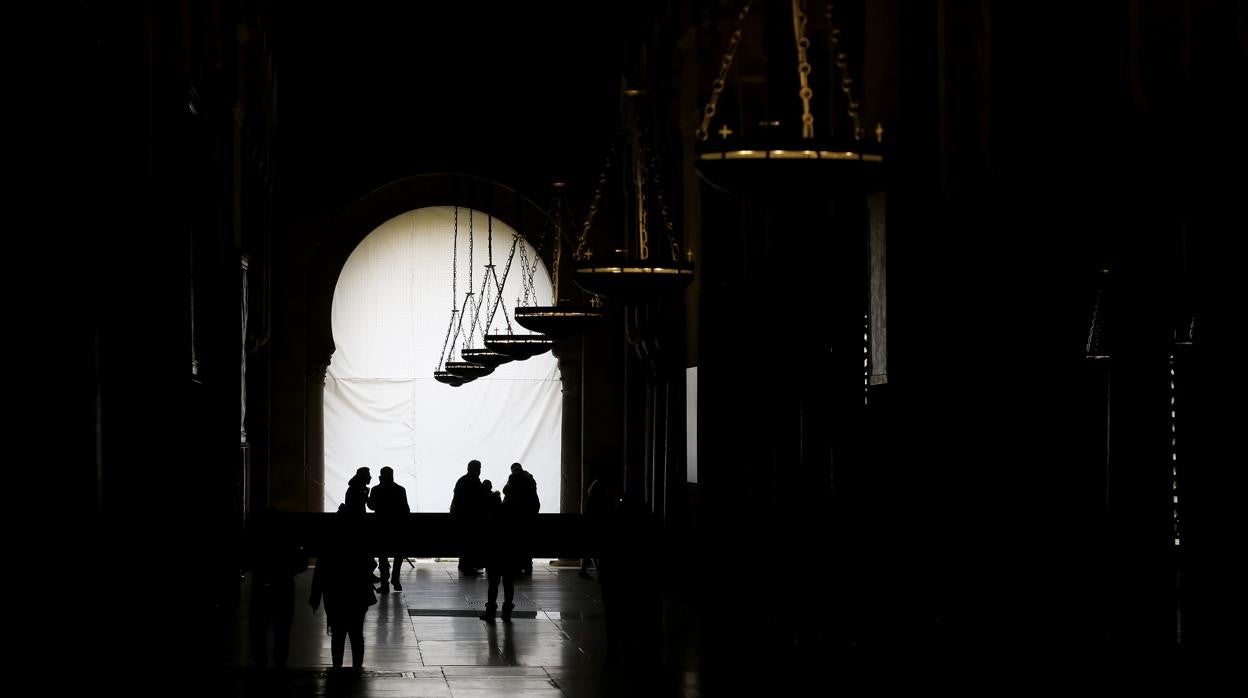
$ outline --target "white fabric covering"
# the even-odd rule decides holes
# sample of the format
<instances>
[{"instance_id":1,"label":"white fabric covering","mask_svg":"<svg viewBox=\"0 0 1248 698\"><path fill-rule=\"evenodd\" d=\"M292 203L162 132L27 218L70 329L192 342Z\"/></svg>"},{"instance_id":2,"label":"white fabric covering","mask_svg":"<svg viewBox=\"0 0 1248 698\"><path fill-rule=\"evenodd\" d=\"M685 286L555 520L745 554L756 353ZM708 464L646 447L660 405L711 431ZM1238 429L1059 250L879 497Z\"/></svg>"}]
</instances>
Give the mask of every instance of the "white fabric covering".
<instances>
[{"instance_id":1,"label":"white fabric covering","mask_svg":"<svg viewBox=\"0 0 1248 698\"><path fill-rule=\"evenodd\" d=\"M366 237L348 259L336 286L332 315L335 351L327 372L324 396L325 446L325 511L336 510L357 467L369 466L375 486L381 466L393 466L397 482L406 488L413 512L447 512L455 482L472 458L483 462L482 476L501 491L513 462L519 461L536 477L542 512L559 512L560 444L562 399L557 362L550 352L522 361L501 365L491 375L456 388L433 380L450 318L453 208L433 207L408 212L387 221ZM474 246L473 290L479 294L487 255L487 215L472 211ZM454 307L461 307L468 282L468 208L459 209L458 297ZM501 280L514 230L497 219L493 221L494 261ZM508 316L523 293L521 255L517 252L503 290ZM549 273L539 261L534 280L539 304L550 304L552 290ZM523 240L530 262L539 259L531 246ZM498 332L504 327L501 310L494 321Z\"/></svg>"}]
</instances>

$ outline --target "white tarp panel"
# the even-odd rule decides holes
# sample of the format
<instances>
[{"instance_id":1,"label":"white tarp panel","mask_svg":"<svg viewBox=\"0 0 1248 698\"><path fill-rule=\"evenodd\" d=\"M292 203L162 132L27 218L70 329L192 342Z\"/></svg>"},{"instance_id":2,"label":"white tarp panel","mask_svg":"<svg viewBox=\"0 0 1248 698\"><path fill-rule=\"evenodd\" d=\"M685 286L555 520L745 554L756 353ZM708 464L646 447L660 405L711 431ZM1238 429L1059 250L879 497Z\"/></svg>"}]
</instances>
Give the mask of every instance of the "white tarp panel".
<instances>
[{"instance_id":1,"label":"white tarp panel","mask_svg":"<svg viewBox=\"0 0 1248 698\"><path fill-rule=\"evenodd\" d=\"M452 300L451 284L453 208L434 207L408 212L382 224L362 242L347 261L336 286L332 315L335 350L326 378L324 397L325 443L325 511L335 511L356 468L368 465L376 482L381 466L394 467L397 482L406 488L413 512L447 512L456 480L473 458L483 461L482 477L502 489L512 462L520 462L536 477L543 512L559 511L561 390L556 360L549 352L525 361L503 364L490 375L456 388L436 382L432 377L446 338ZM473 290L479 294L487 255L487 215L472 211L474 261ZM456 309L461 306L468 284L469 209L460 208ZM500 279L512 244L512 229L497 219L493 220L494 260ZM517 252L503 290L508 315L523 294L521 256ZM549 273L539 261L534 280L539 304L549 305L552 291ZM529 262L539 259L532 247L522 240ZM505 326L500 312L494 323L498 332Z\"/></svg>"}]
</instances>

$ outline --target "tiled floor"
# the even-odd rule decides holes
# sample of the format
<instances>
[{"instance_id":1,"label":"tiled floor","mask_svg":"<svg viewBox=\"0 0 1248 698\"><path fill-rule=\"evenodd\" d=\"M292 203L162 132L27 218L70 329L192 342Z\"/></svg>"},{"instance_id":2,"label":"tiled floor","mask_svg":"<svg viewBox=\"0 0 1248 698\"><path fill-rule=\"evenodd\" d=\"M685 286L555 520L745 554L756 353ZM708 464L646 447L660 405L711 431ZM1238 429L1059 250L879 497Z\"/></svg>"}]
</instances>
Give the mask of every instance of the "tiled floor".
<instances>
[{"instance_id":1,"label":"tiled floor","mask_svg":"<svg viewBox=\"0 0 1248 698\"><path fill-rule=\"evenodd\" d=\"M533 576L517 581L514 622L488 624L475 617L483 610L488 586L484 578L460 578L454 561L421 560L403 567L401 592L382 595L366 616L364 671L330 672L330 645L323 610L314 614L306 602L312 573L298 575L289 667L285 672L255 670L251 665L247 615L249 582L232 624L230 646L230 684L234 695L281 696L451 696L455 698L509 696L699 695L697 676L681 655L669 660L660 675L645 677L604 671L605 626L598 582L579 578L576 568L555 568L536 560ZM350 664L350 646L345 659Z\"/></svg>"}]
</instances>

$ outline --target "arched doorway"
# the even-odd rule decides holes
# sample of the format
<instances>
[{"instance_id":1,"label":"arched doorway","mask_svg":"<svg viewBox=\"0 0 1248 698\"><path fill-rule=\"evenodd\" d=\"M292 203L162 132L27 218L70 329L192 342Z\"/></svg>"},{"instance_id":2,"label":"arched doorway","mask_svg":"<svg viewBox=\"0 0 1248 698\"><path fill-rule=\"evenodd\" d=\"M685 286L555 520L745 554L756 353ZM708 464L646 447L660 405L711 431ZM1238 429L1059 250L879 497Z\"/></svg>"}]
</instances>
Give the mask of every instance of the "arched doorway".
<instances>
[{"instance_id":1,"label":"arched doorway","mask_svg":"<svg viewBox=\"0 0 1248 698\"><path fill-rule=\"evenodd\" d=\"M470 287L481 297L485 264L492 258L500 278L506 270L501 311L495 314L492 332L503 331L516 300L525 294L523 263L529 263L537 303L549 303L553 283L532 246L501 220L467 207L435 206L408 211L384 222L361 241L343 265L335 288L331 319L336 348L326 373L324 393L325 477L324 510L335 511L357 466L370 466L375 478L381 466L393 466L397 482L406 488L413 512L446 512L455 482L472 458L483 462L482 476L501 490L512 462L521 462L537 479L540 499L553 509L559 502L562 401L557 360L549 353L500 366L493 374L456 388L438 382L431 377L448 342L459 331L462 346L475 318L458 316L450 329L451 307L459 308ZM478 333L489 319L479 315Z\"/></svg>"},{"instance_id":2,"label":"arched doorway","mask_svg":"<svg viewBox=\"0 0 1248 698\"><path fill-rule=\"evenodd\" d=\"M306 368L306 386L302 425L303 443L300 473L285 469L283 477L297 482L305 512L323 509L325 486L324 392L327 372L336 348L332 317L334 295L340 275L354 251L367 236L385 222L408 211L434 206L457 206L473 209L504 221L523 235L531 236L548 224L547 214L526 197L505 186L483 178L452 174L426 174L395 181L362 197L329 226L313 250L306 287L306 352L303 364ZM558 496L542 500L542 512L580 512L582 493L580 341L556 343L562 389L561 463ZM542 262L550 269L551 260L543 257ZM449 315L449 293L445 310Z\"/></svg>"}]
</instances>

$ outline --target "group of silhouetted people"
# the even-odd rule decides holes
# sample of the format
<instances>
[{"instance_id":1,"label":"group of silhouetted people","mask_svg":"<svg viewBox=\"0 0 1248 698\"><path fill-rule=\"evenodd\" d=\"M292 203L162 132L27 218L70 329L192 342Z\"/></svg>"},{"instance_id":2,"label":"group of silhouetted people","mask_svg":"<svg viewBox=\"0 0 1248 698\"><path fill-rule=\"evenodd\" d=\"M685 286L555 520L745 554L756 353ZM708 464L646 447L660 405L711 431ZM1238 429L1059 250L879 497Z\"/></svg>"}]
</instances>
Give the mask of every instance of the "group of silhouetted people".
<instances>
[{"instance_id":1,"label":"group of silhouetted people","mask_svg":"<svg viewBox=\"0 0 1248 698\"><path fill-rule=\"evenodd\" d=\"M351 644L353 669L362 667L364 650L363 625L368 608L378 603L377 592L402 591L399 572L405 556L398 550L383 550L379 563L364 541L364 514L371 509L386 528L395 527L410 510L405 489L394 481L393 468L381 468L378 485L370 489L372 475L366 466L354 474L315 563L309 602L314 612L324 605L334 668L342 667L347 639ZM588 547L579 575L588 579L590 566L597 570L605 609L609 666L656 666L661 642L661 597L657 580L648 573L647 557L657 548L658 532L652 515L640 501L626 494L617 501L606 485L595 480L588 490L585 521ZM502 621L512 620L515 578L533 572L529 545L540 504L534 477L515 462L501 492L488 480L481 481L481 463L473 459L455 485L450 511L462 544L459 571L464 576L488 575L488 600L480 619L493 624L498 609L498 589L503 587ZM267 664L265 636L270 623L274 630L274 666L285 667L294 605L294 577L308 568L308 557L270 509L253 518L249 552L253 574L251 628L253 660L259 667Z\"/></svg>"},{"instance_id":2,"label":"group of silhouetted people","mask_svg":"<svg viewBox=\"0 0 1248 698\"><path fill-rule=\"evenodd\" d=\"M503 586L502 620L509 621L514 607L514 582L517 576L532 574L532 558L526 547L540 506L535 478L518 463L512 463L509 477L501 492L494 490L492 481L480 479L481 462L474 460L469 462L466 473L456 483L450 510L463 542L458 568L462 576L477 576L484 567L488 582L488 597L485 612L479 616L483 620L493 623L498 607L497 600L499 583Z\"/></svg>"}]
</instances>

